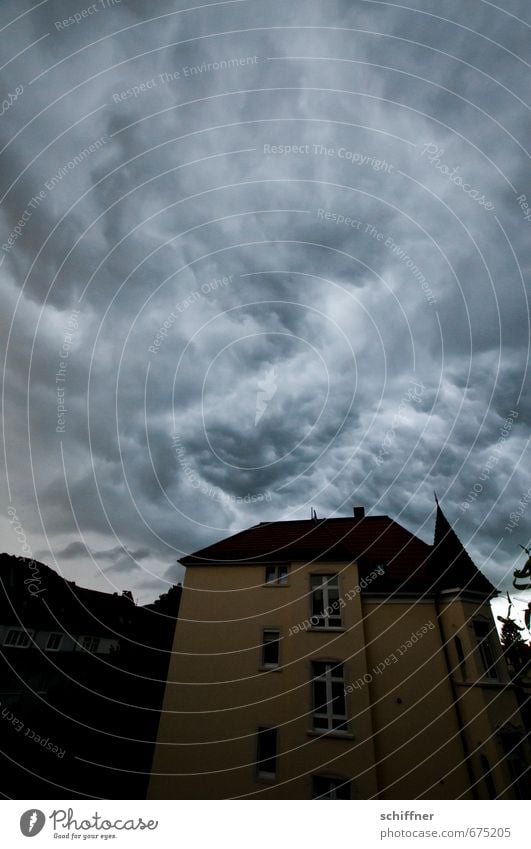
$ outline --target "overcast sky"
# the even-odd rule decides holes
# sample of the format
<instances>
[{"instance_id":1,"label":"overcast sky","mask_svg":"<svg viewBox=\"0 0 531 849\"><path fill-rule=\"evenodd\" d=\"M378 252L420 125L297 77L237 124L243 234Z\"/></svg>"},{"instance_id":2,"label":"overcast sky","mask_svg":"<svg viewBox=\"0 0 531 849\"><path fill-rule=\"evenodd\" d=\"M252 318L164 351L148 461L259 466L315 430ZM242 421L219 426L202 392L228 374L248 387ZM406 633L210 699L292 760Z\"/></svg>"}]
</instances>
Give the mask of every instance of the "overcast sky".
<instances>
[{"instance_id":1,"label":"overcast sky","mask_svg":"<svg viewBox=\"0 0 531 849\"><path fill-rule=\"evenodd\" d=\"M528 297L531 189L528 151L531 11L526 0L503 0L503 8L485 0L412 0L408 5L376 0L232 0L228 2L40 2L32 6L12 0L0 8L2 55L0 262L4 395L5 507L0 519L0 549L19 555L23 538L14 534L13 509L34 556L88 587L132 590L140 601L149 601L182 576L178 557L260 521L346 514L361 503L369 514L388 514L430 543L434 532L434 491L470 553L492 581L505 590L530 538Z\"/></svg>"}]
</instances>

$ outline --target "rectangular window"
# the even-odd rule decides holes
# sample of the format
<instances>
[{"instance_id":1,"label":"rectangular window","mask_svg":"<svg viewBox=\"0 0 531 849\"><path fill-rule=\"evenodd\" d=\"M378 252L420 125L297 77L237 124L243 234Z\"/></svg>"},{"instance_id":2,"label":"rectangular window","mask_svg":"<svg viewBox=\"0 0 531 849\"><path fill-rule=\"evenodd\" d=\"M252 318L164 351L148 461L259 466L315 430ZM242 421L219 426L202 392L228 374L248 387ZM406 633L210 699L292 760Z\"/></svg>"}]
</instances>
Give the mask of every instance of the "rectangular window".
<instances>
[{"instance_id":1,"label":"rectangular window","mask_svg":"<svg viewBox=\"0 0 531 849\"><path fill-rule=\"evenodd\" d=\"M280 630L267 629L263 633L262 656L262 666L270 668L278 667L279 663L279 650Z\"/></svg>"},{"instance_id":2,"label":"rectangular window","mask_svg":"<svg viewBox=\"0 0 531 849\"><path fill-rule=\"evenodd\" d=\"M94 653L98 651L100 641L99 638L88 636L80 636L79 643L82 649L89 652Z\"/></svg>"},{"instance_id":3,"label":"rectangular window","mask_svg":"<svg viewBox=\"0 0 531 849\"><path fill-rule=\"evenodd\" d=\"M277 729L269 727L259 727L257 735L257 773L259 777L268 778L276 778L277 737Z\"/></svg>"},{"instance_id":4,"label":"rectangular window","mask_svg":"<svg viewBox=\"0 0 531 849\"><path fill-rule=\"evenodd\" d=\"M463 649L461 640L459 636L454 636L454 641L458 660L458 664L461 674L461 676L465 681L466 677L466 668L465 657Z\"/></svg>"},{"instance_id":5,"label":"rectangular window","mask_svg":"<svg viewBox=\"0 0 531 849\"><path fill-rule=\"evenodd\" d=\"M342 663L318 661L312 663L313 677L313 728L317 731L348 731L343 667Z\"/></svg>"},{"instance_id":6,"label":"rectangular window","mask_svg":"<svg viewBox=\"0 0 531 849\"><path fill-rule=\"evenodd\" d=\"M473 626L481 659L484 675L489 678L493 679L497 679L497 675L495 662L495 658L492 647L490 634L491 630L488 622L481 620L477 620L473 622Z\"/></svg>"},{"instance_id":7,"label":"rectangular window","mask_svg":"<svg viewBox=\"0 0 531 849\"><path fill-rule=\"evenodd\" d=\"M30 645L34 631L27 631L23 629L10 629L7 634L4 640L4 646L26 648Z\"/></svg>"},{"instance_id":8,"label":"rectangular window","mask_svg":"<svg viewBox=\"0 0 531 849\"><path fill-rule=\"evenodd\" d=\"M51 651L58 651L62 643L63 635L59 633L53 633L49 635L48 640L46 646L46 650Z\"/></svg>"},{"instance_id":9,"label":"rectangular window","mask_svg":"<svg viewBox=\"0 0 531 849\"><path fill-rule=\"evenodd\" d=\"M341 618L339 594L339 579L337 574L329 575L312 574L310 577L311 587L311 623L312 627L320 628L341 627Z\"/></svg>"},{"instance_id":10,"label":"rectangular window","mask_svg":"<svg viewBox=\"0 0 531 849\"><path fill-rule=\"evenodd\" d=\"M279 566L267 566L265 572L265 585L286 585L288 581L288 565L281 565Z\"/></svg>"},{"instance_id":11,"label":"rectangular window","mask_svg":"<svg viewBox=\"0 0 531 849\"><path fill-rule=\"evenodd\" d=\"M316 775L312 777L312 786L313 784L312 795L312 799L342 799L347 800L351 798L350 785L350 781L345 779L339 778Z\"/></svg>"}]
</instances>

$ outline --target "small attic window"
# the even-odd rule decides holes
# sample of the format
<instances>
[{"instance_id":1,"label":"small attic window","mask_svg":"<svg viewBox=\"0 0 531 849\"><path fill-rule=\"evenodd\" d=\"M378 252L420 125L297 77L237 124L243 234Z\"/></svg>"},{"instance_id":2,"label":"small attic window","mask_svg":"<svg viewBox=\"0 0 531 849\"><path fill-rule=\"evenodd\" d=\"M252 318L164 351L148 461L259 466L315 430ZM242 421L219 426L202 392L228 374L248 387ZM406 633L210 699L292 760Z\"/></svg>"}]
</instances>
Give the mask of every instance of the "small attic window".
<instances>
[{"instance_id":1,"label":"small attic window","mask_svg":"<svg viewBox=\"0 0 531 849\"><path fill-rule=\"evenodd\" d=\"M265 585L269 586L274 585L287 585L288 581L289 568L288 565L281 565L277 566L267 566L265 570Z\"/></svg>"}]
</instances>

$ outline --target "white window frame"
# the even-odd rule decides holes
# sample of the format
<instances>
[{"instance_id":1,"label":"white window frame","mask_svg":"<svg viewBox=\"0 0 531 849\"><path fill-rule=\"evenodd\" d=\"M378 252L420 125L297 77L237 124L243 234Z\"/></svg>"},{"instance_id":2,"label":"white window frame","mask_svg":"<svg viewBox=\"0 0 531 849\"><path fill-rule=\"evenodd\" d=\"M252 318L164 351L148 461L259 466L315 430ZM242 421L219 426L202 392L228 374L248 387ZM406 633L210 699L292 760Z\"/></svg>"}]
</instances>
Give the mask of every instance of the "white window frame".
<instances>
[{"instance_id":1,"label":"white window frame","mask_svg":"<svg viewBox=\"0 0 531 849\"><path fill-rule=\"evenodd\" d=\"M20 648L24 649L30 646L35 632L32 630L27 630L23 628L9 628L4 638L3 645L10 648ZM19 638L21 635L25 638L21 641L17 638L16 642L9 641L9 634L17 634Z\"/></svg>"},{"instance_id":2,"label":"white window frame","mask_svg":"<svg viewBox=\"0 0 531 849\"><path fill-rule=\"evenodd\" d=\"M312 664L312 722L314 731L324 733L330 732L339 733L348 733L347 716L347 707L345 689L344 664L340 661L314 660ZM340 683L343 689L344 714L335 714L333 710L333 683ZM324 705L316 705L315 682L324 680L327 700ZM315 670L318 663L326 668L324 674L316 675ZM321 720L326 720L326 728L318 727L315 722L316 719ZM337 667L341 667L339 673Z\"/></svg>"},{"instance_id":3,"label":"white window frame","mask_svg":"<svg viewBox=\"0 0 531 849\"><path fill-rule=\"evenodd\" d=\"M323 630L337 628L342 628L341 603L339 573L310 573L310 592L311 616L310 620L312 628ZM321 623L314 624L314 621L317 615L313 613L314 603L314 592L322 590L323 596L323 604L324 618ZM330 602L329 593L330 589L337 591L337 611L331 611L330 609L335 602ZM316 578L321 578L321 583L317 586L313 586L313 583ZM331 617L335 619L331 623Z\"/></svg>"}]
</instances>

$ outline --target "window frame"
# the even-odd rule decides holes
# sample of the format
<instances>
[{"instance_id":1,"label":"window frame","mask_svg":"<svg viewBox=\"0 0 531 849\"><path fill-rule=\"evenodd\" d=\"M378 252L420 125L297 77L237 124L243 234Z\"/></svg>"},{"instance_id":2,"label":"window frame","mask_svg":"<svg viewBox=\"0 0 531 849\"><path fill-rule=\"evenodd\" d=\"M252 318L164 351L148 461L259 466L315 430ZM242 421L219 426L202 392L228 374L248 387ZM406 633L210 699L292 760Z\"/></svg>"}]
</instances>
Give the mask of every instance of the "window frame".
<instances>
[{"instance_id":1,"label":"window frame","mask_svg":"<svg viewBox=\"0 0 531 849\"><path fill-rule=\"evenodd\" d=\"M462 643L461 639L458 634L454 634L454 644L457 657L457 668L460 672L462 680L466 680L467 675L466 660Z\"/></svg>"},{"instance_id":2,"label":"window frame","mask_svg":"<svg viewBox=\"0 0 531 849\"><path fill-rule=\"evenodd\" d=\"M312 774L312 800L328 800L332 799L347 800L351 800L352 796L351 785L351 779L335 775ZM326 781L334 784L334 786L329 788L328 793L336 791L339 788L344 787L347 794L346 796L341 796L318 794L315 786L318 781Z\"/></svg>"},{"instance_id":3,"label":"window frame","mask_svg":"<svg viewBox=\"0 0 531 849\"><path fill-rule=\"evenodd\" d=\"M279 628L269 627L271 628L264 628L262 632L261 659L261 668L265 670L272 669L278 669L280 666L280 645L281 633ZM270 645L275 643L277 647L277 658L276 662L266 661L266 646ZM266 639L266 635L276 634L276 637L272 639Z\"/></svg>"},{"instance_id":4,"label":"window frame","mask_svg":"<svg viewBox=\"0 0 531 849\"><path fill-rule=\"evenodd\" d=\"M345 688L345 665L343 661L323 659L312 659L311 664L312 733L350 735L350 730L348 721L347 702ZM341 684L344 713L334 713L333 684ZM318 704L316 683L324 678L326 702ZM325 666L324 674L316 674L317 665ZM326 721L326 728L318 727L316 721ZM339 666L341 671L337 672Z\"/></svg>"},{"instance_id":5,"label":"window frame","mask_svg":"<svg viewBox=\"0 0 531 849\"><path fill-rule=\"evenodd\" d=\"M310 621L312 629L321 631L343 629L341 610L341 597L340 576L339 572L316 572L310 574ZM315 624L314 620L320 618L321 614L314 614L314 592L321 591L323 596L323 612L322 616L323 622ZM329 598L329 589L337 590L337 600L338 610L334 613L330 613L330 608L335 602L330 603ZM313 583L315 579L322 579L319 586L314 587ZM332 579L335 579L335 583L331 585ZM330 622L333 618L334 622Z\"/></svg>"},{"instance_id":6,"label":"window frame","mask_svg":"<svg viewBox=\"0 0 531 849\"><path fill-rule=\"evenodd\" d=\"M16 627L14 628L9 628L3 640L3 646L9 648L18 648L25 649L29 648L33 640L35 632L35 630ZM22 634L26 639L21 643L18 638L15 642L8 642L9 634L16 634L19 638Z\"/></svg>"},{"instance_id":7,"label":"window frame","mask_svg":"<svg viewBox=\"0 0 531 849\"><path fill-rule=\"evenodd\" d=\"M261 725L257 727L256 738L256 777L260 780L272 781L277 779L278 739L278 730L277 726ZM265 737L259 735L265 735L266 732L274 732L274 753L273 757L264 757L260 758L260 750L261 740ZM260 764L266 763L273 761L274 770L260 769Z\"/></svg>"},{"instance_id":8,"label":"window frame","mask_svg":"<svg viewBox=\"0 0 531 849\"><path fill-rule=\"evenodd\" d=\"M264 587L271 587L288 586L289 582L289 564L283 563L285 564L274 564L265 566ZM268 572L273 574L273 578L268 579Z\"/></svg>"},{"instance_id":9,"label":"window frame","mask_svg":"<svg viewBox=\"0 0 531 849\"><path fill-rule=\"evenodd\" d=\"M46 642L45 651L49 651L53 652L56 651L60 651L64 638L64 634L57 632L53 632L48 635L47 644ZM56 646L51 646L50 643L53 637L57 637L59 638L58 642Z\"/></svg>"},{"instance_id":10,"label":"window frame","mask_svg":"<svg viewBox=\"0 0 531 849\"><path fill-rule=\"evenodd\" d=\"M100 647L101 642L101 638L96 636L88 635L80 635L78 639L78 650L85 651L91 654L97 654ZM90 645L83 644L87 641L90 641ZM91 646L95 643L95 647Z\"/></svg>"}]
</instances>

